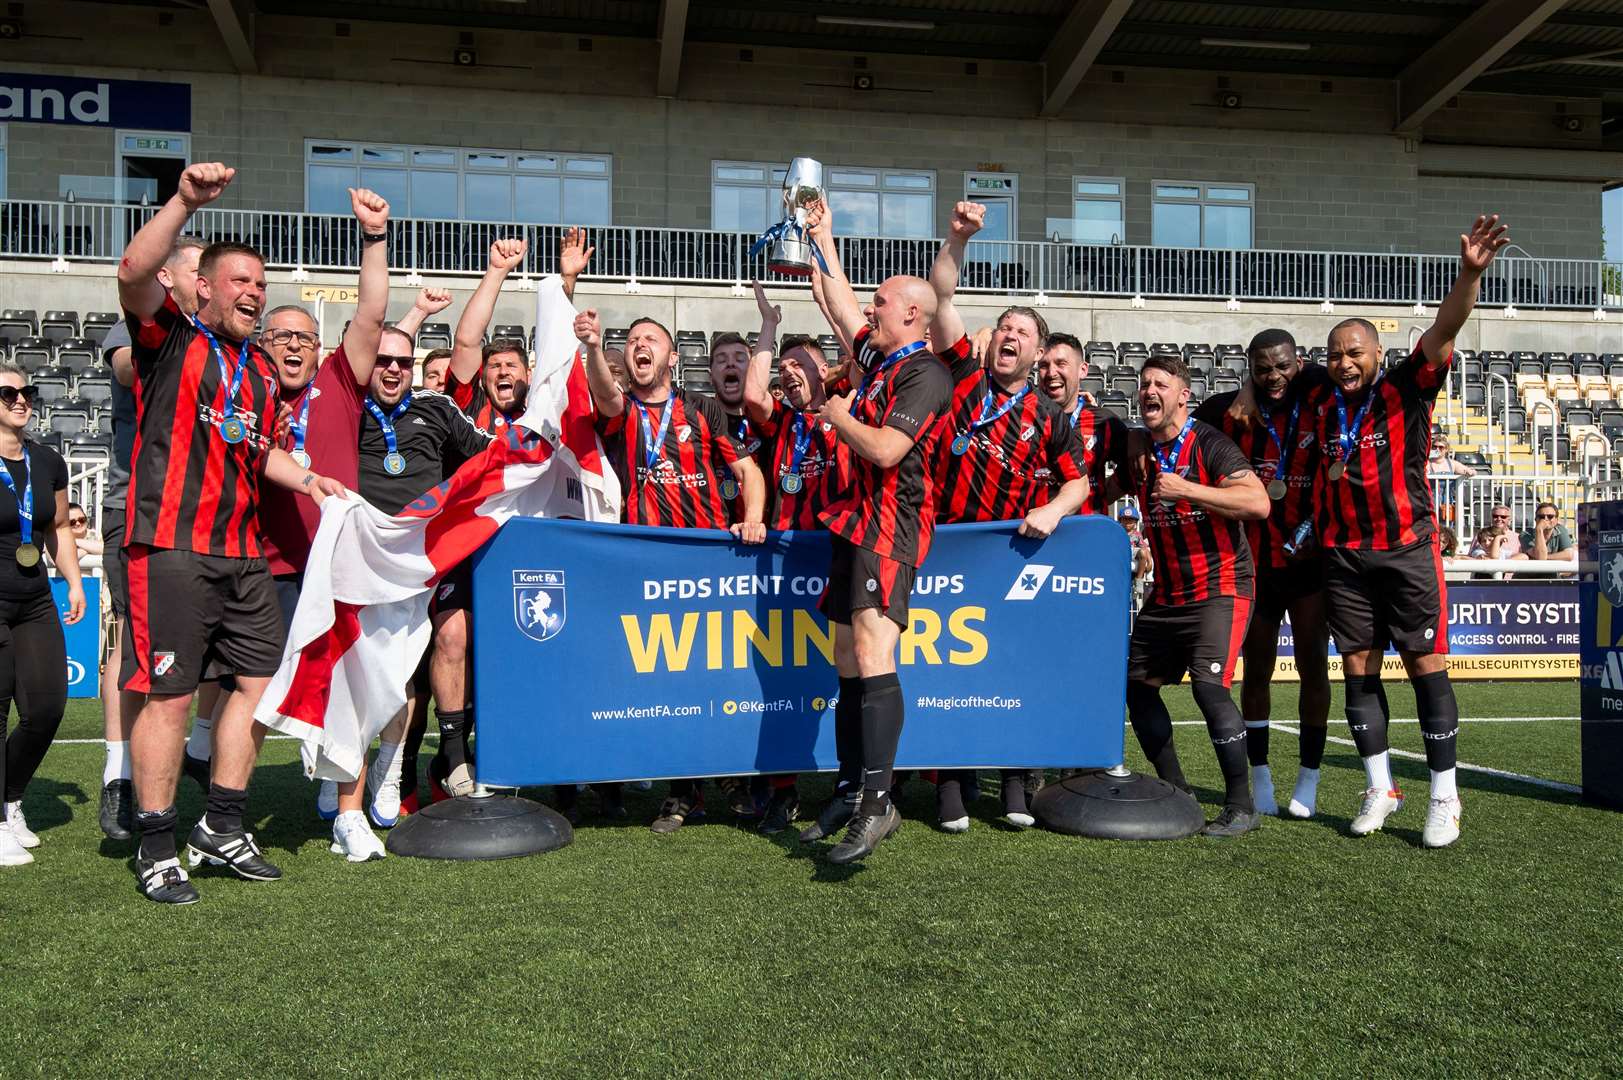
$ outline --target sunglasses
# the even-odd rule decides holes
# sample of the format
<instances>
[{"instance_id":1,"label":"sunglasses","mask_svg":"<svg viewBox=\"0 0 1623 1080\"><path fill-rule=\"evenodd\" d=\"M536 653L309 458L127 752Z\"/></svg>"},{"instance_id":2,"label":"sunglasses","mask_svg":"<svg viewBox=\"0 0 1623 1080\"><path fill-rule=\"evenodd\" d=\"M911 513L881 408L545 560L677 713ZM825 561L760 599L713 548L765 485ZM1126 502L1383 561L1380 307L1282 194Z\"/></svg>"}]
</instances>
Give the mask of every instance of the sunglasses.
<instances>
[{"instance_id":1,"label":"sunglasses","mask_svg":"<svg viewBox=\"0 0 1623 1080\"><path fill-rule=\"evenodd\" d=\"M398 367L405 371L409 371L413 368L415 361L414 355L383 355L379 354L376 359L376 365L381 368L386 368L392 366Z\"/></svg>"},{"instance_id":2,"label":"sunglasses","mask_svg":"<svg viewBox=\"0 0 1623 1080\"><path fill-rule=\"evenodd\" d=\"M305 347L314 348L319 342L319 335L313 332L293 331L283 329L265 330L261 336L261 340L273 345L284 346L295 340Z\"/></svg>"},{"instance_id":3,"label":"sunglasses","mask_svg":"<svg viewBox=\"0 0 1623 1080\"><path fill-rule=\"evenodd\" d=\"M38 399L39 392L37 387L30 385L19 387L7 386L0 386L0 402L7 407L13 406L20 396L28 406L32 407Z\"/></svg>"},{"instance_id":4,"label":"sunglasses","mask_svg":"<svg viewBox=\"0 0 1623 1080\"><path fill-rule=\"evenodd\" d=\"M70 517L68 520L68 524L72 527L85 526L88 524L87 518L83 517Z\"/></svg>"},{"instance_id":5,"label":"sunglasses","mask_svg":"<svg viewBox=\"0 0 1623 1080\"><path fill-rule=\"evenodd\" d=\"M1559 516L1554 513L1541 513L1536 515L1538 520L1553 520Z\"/></svg>"}]
</instances>

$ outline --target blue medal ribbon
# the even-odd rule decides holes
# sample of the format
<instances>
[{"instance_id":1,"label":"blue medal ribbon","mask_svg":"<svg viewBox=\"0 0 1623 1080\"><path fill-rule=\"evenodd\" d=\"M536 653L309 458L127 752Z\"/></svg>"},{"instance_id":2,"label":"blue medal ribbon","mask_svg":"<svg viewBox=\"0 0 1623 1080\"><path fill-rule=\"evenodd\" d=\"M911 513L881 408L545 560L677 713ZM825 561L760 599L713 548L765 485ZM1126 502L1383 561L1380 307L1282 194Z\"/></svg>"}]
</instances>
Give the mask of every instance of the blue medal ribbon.
<instances>
[{"instance_id":1,"label":"blue medal ribbon","mask_svg":"<svg viewBox=\"0 0 1623 1080\"><path fill-rule=\"evenodd\" d=\"M1011 394L995 412L988 413L995 396L995 389L989 385L984 396L976 417L969 421L969 433L973 433L995 422L1021 402L1031 389L1031 383L1026 383L1017 391Z\"/></svg>"},{"instance_id":2,"label":"blue medal ribbon","mask_svg":"<svg viewBox=\"0 0 1623 1080\"><path fill-rule=\"evenodd\" d=\"M1174 441L1169 444L1156 444L1153 449L1161 473L1170 473L1175 471L1177 463L1181 458L1184 445L1195 423L1194 417L1190 416ZM1170 454L1165 450L1165 446L1170 446Z\"/></svg>"},{"instance_id":3,"label":"blue medal ribbon","mask_svg":"<svg viewBox=\"0 0 1623 1080\"><path fill-rule=\"evenodd\" d=\"M302 403L298 412L298 418L290 425L294 441L294 448L291 454L302 467L308 467L308 456L304 450L313 387L307 387L302 397Z\"/></svg>"},{"instance_id":4,"label":"blue medal ribbon","mask_svg":"<svg viewBox=\"0 0 1623 1080\"><path fill-rule=\"evenodd\" d=\"M412 401L412 395L409 391L393 410L387 416L372 397L368 396L364 405L378 423L384 437L389 455L398 455L397 438L393 421L403 414L409 407Z\"/></svg>"},{"instance_id":5,"label":"blue medal ribbon","mask_svg":"<svg viewBox=\"0 0 1623 1080\"><path fill-rule=\"evenodd\" d=\"M1381 380L1377 378L1371 385L1363 402L1349 425L1346 404L1342 389L1338 386L1332 387L1337 405L1339 433L1337 439L1340 449L1340 459L1344 461L1348 460L1356 448L1361 427L1369 409L1375 397Z\"/></svg>"},{"instance_id":6,"label":"blue medal ribbon","mask_svg":"<svg viewBox=\"0 0 1623 1080\"><path fill-rule=\"evenodd\" d=\"M806 413L797 413L793 427L791 456L786 475L798 475L801 463L815 433L815 425L806 423Z\"/></svg>"},{"instance_id":7,"label":"blue medal ribbon","mask_svg":"<svg viewBox=\"0 0 1623 1080\"><path fill-rule=\"evenodd\" d=\"M864 396L870 384L887 370L904 359L927 347L922 339L909 345L901 347L886 355L883 361L871 370L865 373L858 392L858 397Z\"/></svg>"},{"instance_id":8,"label":"blue medal ribbon","mask_svg":"<svg viewBox=\"0 0 1623 1080\"><path fill-rule=\"evenodd\" d=\"M1269 438L1280 452L1276 470L1276 476L1283 478L1289 453L1289 448L1294 442L1299 420L1301 401L1299 396L1292 408L1288 421L1285 435L1282 441L1275 428L1272 415L1258 403L1258 411L1264 423L1265 430Z\"/></svg>"},{"instance_id":9,"label":"blue medal ribbon","mask_svg":"<svg viewBox=\"0 0 1623 1080\"><path fill-rule=\"evenodd\" d=\"M33 494L31 484L31 459L26 444L23 449L23 461L24 465L22 487L20 492L8 466L0 465L0 478L16 499L18 506L20 545L32 545L33 507Z\"/></svg>"},{"instance_id":10,"label":"blue medal ribbon","mask_svg":"<svg viewBox=\"0 0 1623 1080\"><path fill-rule=\"evenodd\" d=\"M241 420L234 423L235 399L239 393L246 367L246 353L249 347L247 341L242 344L235 372L230 371L221 346L212 332L194 317L193 324L207 341L212 355L220 370L222 387L225 391L225 399L219 428L226 441L234 443L241 441L242 435L231 438L226 426L241 427Z\"/></svg>"},{"instance_id":11,"label":"blue medal ribbon","mask_svg":"<svg viewBox=\"0 0 1623 1080\"><path fill-rule=\"evenodd\" d=\"M657 433L653 431L650 419L650 408L638 399L627 395L638 411L642 436L645 467L648 471L652 472L663 454L664 443L673 413L672 398L667 398L664 404L664 410Z\"/></svg>"}]
</instances>

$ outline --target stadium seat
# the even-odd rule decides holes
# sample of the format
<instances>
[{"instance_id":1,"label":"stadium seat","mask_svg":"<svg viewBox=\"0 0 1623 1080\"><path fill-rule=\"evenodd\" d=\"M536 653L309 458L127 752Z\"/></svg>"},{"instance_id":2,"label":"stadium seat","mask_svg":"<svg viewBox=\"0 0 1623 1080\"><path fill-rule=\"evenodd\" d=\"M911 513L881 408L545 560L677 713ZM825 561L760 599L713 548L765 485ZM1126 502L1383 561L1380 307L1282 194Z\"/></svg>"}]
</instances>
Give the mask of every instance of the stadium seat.
<instances>
[{"instance_id":1,"label":"stadium seat","mask_svg":"<svg viewBox=\"0 0 1623 1080\"><path fill-rule=\"evenodd\" d=\"M1481 381L1467 381L1464 386L1464 392L1465 404L1469 407L1486 407L1486 387Z\"/></svg>"},{"instance_id":2,"label":"stadium seat","mask_svg":"<svg viewBox=\"0 0 1623 1080\"><path fill-rule=\"evenodd\" d=\"M1110 413L1125 421L1131 419L1130 399L1124 394L1113 391L1109 391L1099 396L1099 409Z\"/></svg>"},{"instance_id":3,"label":"stadium seat","mask_svg":"<svg viewBox=\"0 0 1623 1080\"><path fill-rule=\"evenodd\" d=\"M420 327L417 337L417 348L426 350L438 348L451 348L453 343L453 332L450 324L442 322L426 322Z\"/></svg>"},{"instance_id":4,"label":"stadium seat","mask_svg":"<svg viewBox=\"0 0 1623 1080\"><path fill-rule=\"evenodd\" d=\"M623 327L606 328L604 335L604 343L606 348L623 348L628 338L629 330Z\"/></svg>"},{"instance_id":5,"label":"stadium seat","mask_svg":"<svg viewBox=\"0 0 1623 1080\"><path fill-rule=\"evenodd\" d=\"M1496 375L1508 379L1513 379L1515 375L1514 366L1506 359L1493 359L1486 362L1485 375Z\"/></svg>"},{"instance_id":6,"label":"stadium seat","mask_svg":"<svg viewBox=\"0 0 1623 1080\"><path fill-rule=\"evenodd\" d=\"M515 340L528 343L530 336L522 325L514 324L498 324L491 331L491 340Z\"/></svg>"},{"instance_id":7,"label":"stadium seat","mask_svg":"<svg viewBox=\"0 0 1623 1080\"><path fill-rule=\"evenodd\" d=\"M1467 381L1481 381L1484 374L1484 367L1481 361L1474 359L1462 359L1458 365L1463 379Z\"/></svg>"},{"instance_id":8,"label":"stadium seat","mask_svg":"<svg viewBox=\"0 0 1623 1080\"><path fill-rule=\"evenodd\" d=\"M1079 383L1079 392L1092 394L1096 401L1105 391L1105 379L1101 376L1091 374L1082 378Z\"/></svg>"},{"instance_id":9,"label":"stadium seat","mask_svg":"<svg viewBox=\"0 0 1623 1080\"><path fill-rule=\"evenodd\" d=\"M1177 344L1168 342L1158 342L1152 344L1150 349L1151 355L1171 355L1182 356L1182 351Z\"/></svg>"},{"instance_id":10,"label":"stadium seat","mask_svg":"<svg viewBox=\"0 0 1623 1080\"><path fill-rule=\"evenodd\" d=\"M1384 365L1388 368L1400 363L1408 357L1409 353L1408 349L1393 347L1386 350L1384 356Z\"/></svg>"},{"instance_id":11,"label":"stadium seat","mask_svg":"<svg viewBox=\"0 0 1623 1080\"><path fill-rule=\"evenodd\" d=\"M76 384L75 393L79 400L99 407L111 405L112 395L112 380L109 375L102 373L88 373L80 376Z\"/></svg>"},{"instance_id":12,"label":"stadium seat","mask_svg":"<svg viewBox=\"0 0 1623 1080\"><path fill-rule=\"evenodd\" d=\"M1484 454L1479 451L1464 450L1455 454L1456 460L1470 467L1479 473L1492 472L1492 463Z\"/></svg>"},{"instance_id":13,"label":"stadium seat","mask_svg":"<svg viewBox=\"0 0 1623 1080\"><path fill-rule=\"evenodd\" d=\"M1243 353L1237 354L1231 352L1217 357L1217 364L1214 370L1218 372L1231 372L1243 376L1249 372L1249 360Z\"/></svg>"},{"instance_id":14,"label":"stadium seat","mask_svg":"<svg viewBox=\"0 0 1623 1080\"><path fill-rule=\"evenodd\" d=\"M30 338L38 336L38 323L36 311L32 309L6 309L0 312L0 335L8 336L14 340Z\"/></svg>"},{"instance_id":15,"label":"stadium seat","mask_svg":"<svg viewBox=\"0 0 1623 1080\"><path fill-rule=\"evenodd\" d=\"M64 341L79 336L79 321L77 312L64 310L53 310L46 312L40 323L40 336L54 343Z\"/></svg>"},{"instance_id":16,"label":"stadium seat","mask_svg":"<svg viewBox=\"0 0 1623 1080\"><path fill-rule=\"evenodd\" d=\"M1120 368L1113 370L1107 381L1108 390L1112 393L1118 393L1126 397L1136 394L1139 384L1139 378L1138 373L1120 374Z\"/></svg>"},{"instance_id":17,"label":"stadium seat","mask_svg":"<svg viewBox=\"0 0 1623 1080\"><path fill-rule=\"evenodd\" d=\"M1327 357L1327 348L1322 346L1315 346L1309 350L1309 361L1314 363L1323 364Z\"/></svg>"},{"instance_id":18,"label":"stadium seat","mask_svg":"<svg viewBox=\"0 0 1623 1080\"><path fill-rule=\"evenodd\" d=\"M1576 376L1576 366L1568 360L1564 359L1545 361L1545 370L1547 375Z\"/></svg>"},{"instance_id":19,"label":"stadium seat","mask_svg":"<svg viewBox=\"0 0 1623 1080\"><path fill-rule=\"evenodd\" d=\"M12 350L12 362L31 372L50 366L53 361L53 351L49 342L40 337L25 337L18 341Z\"/></svg>"},{"instance_id":20,"label":"stadium seat","mask_svg":"<svg viewBox=\"0 0 1623 1080\"><path fill-rule=\"evenodd\" d=\"M92 428L90 410L78 405L66 404L51 407L48 418L51 431L63 437L88 433Z\"/></svg>"},{"instance_id":21,"label":"stadium seat","mask_svg":"<svg viewBox=\"0 0 1623 1080\"><path fill-rule=\"evenodd\" d=\"M39 404L48 405L68 399L71 394L71 382L67 373L56 368L44 368L33 373L30 380L39 392Z\"/></svg>"},{"instance_id":22,"label":"stadium seat","mask_svg":"<svg viewBox=\"0 0 1623 1080\"><path fill-rule=\"evenodd\" d=\"M112 458L112 450L110 440L105 436L85 434L59 436L62 440L61 452L67 457L76 460L110 462Z\"/></svg>"},{"instance_id":23,"label":"stadium seat","mask_svg":"<svg viewBox=\"0 0 1623 1080\"><path fill-rule=\"evenodd\" d=\"M1212 393L1225 393L1231 390L1238 390L1243 382L1241 375L1235 372L1225 369L1214 372L1212 380Z\"/></svg>"},{"instance_id":24,"label":"stadium seat","mask_svg":"<svg viewBox=\"0 0 1623 1080\"><path fill-rule=\"evenodd\" d=\"M1506 431L1511 434L1524 434L1527 429L1527 414L1524 407L1517 405L1512 405L1507 408L1505 418Z\"/></svg>"},{"instance_id":25,"label":"stadium seat","mask_svg":"<svg viewBox=\"0 0 1623 1080\"><path fill-rule=\"evenodd\" d=\"M1215 369L1217 365L1217 359L1214 354L1207 352L1197 352L1186 356L1186 363L1192 371L1198 371L1209 372Z\"/></svg>"},{"instance_id":26,"label":"stadium seat","mask_svg":"<svg viewBox=\"0 0 1623 1080\"><path fill-rule=\"evenodd\" d=\"M1191 371L1189 382L1191 393L1191 399L1190 408L1192 412L1195 407L1196 399L1203 400L1208 396L1210 387L1207 374L1200 371Z\"/></svg>"},{"instance_id":27,"label":"stadium seat","mask_svg":"<svg viewBox=\"0 0 1623 1080\"><path fill-rule=\"evenodd\" d=\"M92 340L99 346L110 330L121 319L115 312L91 312L84 315L81 333L82 337Z\"/></svg>"},{"instance_id":28,"label":"stadium seat","mask_svg":"<svg viewBox=\"0 0 1623 1080\"><path fill-rule=\"evenodd\" d=\"M71 371L85 371L92 370L100 366L100 350L95 342L84 338L69 338L63 340L57 348L56 357L56 364Z\"/></svg>"},{"instance_id":29,"label":"stadium seat","mask_svg":"<svg viewBox=\"0 0 1623 1080\"><path fill-rule=\"evenodd\" d=\"M1583 404L1573 403L1571 407L1563 407L1562 412L1562 423L1570 428L1579 425L1594 425L1596 417L1595 412Z\"/></svg>"},{"instance_id":30,"label":"stadium seat","mask_svg":"<svg viewBox=\"0 0 1623 1080\"><path fill-rule=\"evenodd\" d=\"M1520 365L1526 362L1537 362L1538 358L1536 354L1530 351L1522 350L1513 351L1508 354L1508 359L1520 369ZM1539 369L1542 370L1542 364Z\"/></svg>"},{"instance_id":31,"label":"stadium seat","mask_svg":"<svg viewBox=\"0 0 1623 1080\"><path fill-rule=\"evenodd\" d=\"M39 431L30 435L30 441L49 447L60 452L62 448L62 440L60 435L49 431Z\"/></svg>"},{"instance_id":32,"label":"stadium seat","mask_svg":"<svg viewBox=\"0 0 1623 1080\"><path fill-rule=\"evenodd\" d=\"M1116 347L1111 341L1091 340L1085 344L1085 353L1091 353L1099 351L1108 352L1114 354L1116 351Z\"/></svg>"},{"instance_id":33,"label":"stadium seat","mask_svg":"<svg viewBox=\"0 0 1623 1080\"><path fill-rule=\"evenodd\" d=\"M1596 421L1602 428L1615 427L1623 427L1623 408L1609 408L1598 411Z\"/></svg>"}]
</instances>

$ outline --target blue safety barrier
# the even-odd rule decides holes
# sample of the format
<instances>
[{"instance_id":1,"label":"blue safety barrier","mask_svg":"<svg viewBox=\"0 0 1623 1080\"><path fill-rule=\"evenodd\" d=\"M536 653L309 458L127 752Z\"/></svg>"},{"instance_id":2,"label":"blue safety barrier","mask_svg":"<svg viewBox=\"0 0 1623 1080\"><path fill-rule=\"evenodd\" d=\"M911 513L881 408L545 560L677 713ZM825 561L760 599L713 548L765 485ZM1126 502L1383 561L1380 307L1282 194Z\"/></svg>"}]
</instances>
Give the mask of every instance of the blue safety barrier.
<instances>
[{"instance_id":1,"label":"blue safety barrier","mask_svg":"<svg viewBox=\"0 0 1623 1080\"><path fill-rule=\"evenodd\" d=\"M101 579L86 573L82 580L86 603L84 617L76 624L63 626L66 648L69 698L96 698L100 696L101 622L100 615ZM52 578L51 583L53 598L60 615L65 615L68 609L68 585L62 578Z\"/></svg>"}]
</instances>

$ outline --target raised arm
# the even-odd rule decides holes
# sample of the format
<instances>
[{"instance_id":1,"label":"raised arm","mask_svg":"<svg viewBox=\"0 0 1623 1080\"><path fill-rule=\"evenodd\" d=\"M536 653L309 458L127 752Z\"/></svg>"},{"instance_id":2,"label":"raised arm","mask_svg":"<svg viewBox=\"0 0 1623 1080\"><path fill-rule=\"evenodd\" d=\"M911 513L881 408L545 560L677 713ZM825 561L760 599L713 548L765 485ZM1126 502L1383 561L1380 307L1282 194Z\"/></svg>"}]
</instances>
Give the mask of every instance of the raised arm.
<instances>
[{"instance_id":1,"label":"raised arm","mask_svg":"<svg viewBox=\"0 0 1623 1080\"><path fill-rule=\"evenodd\" d=\"M164 303L165 289L155 276L170 254L175 242L196 210L217 200L235 176L236 170L217 162L189 164L181 175L176 193L131 239L119 264L117 275L120 304L125 311L141 319L149 319Z\"/></svg>"},{"instance_id":2,"label":"raised arm","mask_svg":"<svg viewBox=\"0 0 1623 1080\"><path fill-rule=\"evenodd\" d=\"M839 261L837 249L832 234L832 211L820 200L809 208L807 229L827 264L827 272L823 273L814 258L812 265L814 295L821 292L820 306L830 326L848 351L854 351L855 337L866 323L861 307Z\"/></svg>"},{"instance_id":3,"label":"raised arm","mask_svg":"<svg viewBox=\"0 0 1623 1080\"><path fill-rule=\"evenodd\" d=\"M1478 215L1468 234L1461 234L1461 268L1450 292L1440 306L1434 322L1421 338L1421 347L1428 364L1434 367L1442 366L1452 353L1455 338L1468 319L1477 300L1482 276L1500 250L1509 244L1508 227L1499 224L1499 215Z\"/></svg>"},{"instance_id":4,"label":"raised arm","mask_svg":"<svg viewBox=\"0 0 1623 1080\"><path fill-rule=\"evenodd\" d=\"M578 314L574 322L574 333L586 348L586 369L591 397L599 415L610 418L620 416L625 410L625 400L615 380L602 345L602 330L598 312L593 308Z\"/></svg>"},{"instance_id":5,"label":"raised arm","mask_svg":"<svg viewBox=\"0 0 1623 1080\"><path fill-rule=\"evenodd\" d=\"M570 227L564 234L560 241L559 252L559 271L565 296L572 300L577 279L587 268L590 258L595 252L595 247L588 246L585 230L579 227Z\"/></svg>"},{"instance_id":6,"label":"raised arm","mask_svg":"<svg viewBox=\"0 0 1623 1080\"><path fill-rule=\"evenodd\" d=\"M389 281L387 230L389 205L382 197L367 189L349 189L353 212L360 227L362 250L356 311L343 337L343 349L357 384L363 386L369 383L374 368L388 301Z\"/></svg>"},{"instance_id":7,"label":"raised arm","mask_svg":"<svg viewBox=\"0 0 1623 1080\"><path fill-rule=\"evenodd\" d=\"M932 324L931 337L937 349L947 349L964 337L964 324L952 301L960 278L968 241L984 224L985 206L963 200L954 206L949 225L949 234L932 265L929 280L937 299L937 310Z\"/></svg>"},{"instance_id":8,"label":"raised arm","mask_svg":"<svg viewBox=\"0 0 1623 1080\"><path fill-rule=\"evenodd\" d=\"M756 348L753 352L746 372L744 390L744 404L750 419L757 424L765 424L773 412L774 402L770 392L771 368L781 316L781 308L770 303L759 280L752 283L761 319L761 327Z\"/></svg>"},{"instance_id":9,"label":"raised arm","mask_svg":"<svg viewBox=\"0 0 1623 1080\"><path fill-rule=\"evenodd\" d=\"M418 293L411 308L396 322L395 327L415 340L416 334L426 320L449 306L452 298L449 290L424 287Z\"/></svg>"},{"instance_id":10,"label":"raised arm","mask_svg":"<svg viewBox=\"0 0 1623 1080\"><path fill-rule=\"evenodd\" d=\"M526 242L516 238L497 239L492 245L488 269L465 307L456 327L449 374L462 384L472 382L480 370L485 332L491 320L503 284L509 273L523 261L527 248Z\"/></svg>"}]
</instances>

